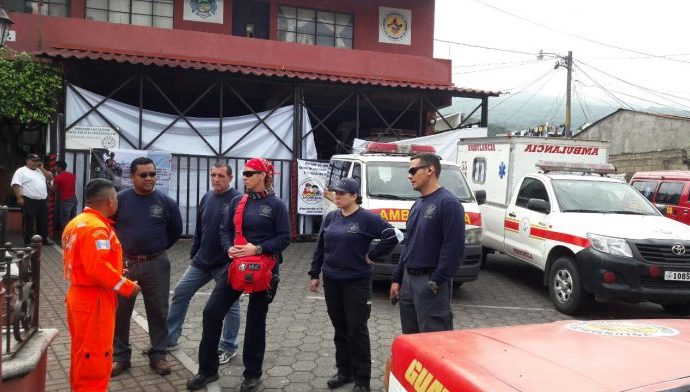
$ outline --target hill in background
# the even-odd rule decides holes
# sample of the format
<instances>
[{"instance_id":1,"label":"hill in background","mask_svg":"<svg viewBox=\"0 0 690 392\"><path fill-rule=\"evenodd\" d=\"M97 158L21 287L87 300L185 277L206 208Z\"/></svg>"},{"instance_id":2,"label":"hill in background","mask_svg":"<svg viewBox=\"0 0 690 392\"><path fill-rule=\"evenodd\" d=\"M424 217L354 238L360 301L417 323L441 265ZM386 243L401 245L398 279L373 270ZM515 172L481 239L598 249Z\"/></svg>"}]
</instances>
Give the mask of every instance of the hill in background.
<instances>
[{"instance_id":1,"label":"hill in background","mask_svg":"<svg viewBox=\"0 0 690 392\"><path fill-rule=\"evenodd\" d=\"M537 127L546 124L558 126L565 123L565 101L557 101L555 97L543 96L516 96L506 95L489 99L489 135ZM590 101L583 101L581 105L573 96L571 119L571 129L575 130L580 129L585 125L596 121L619 109L619 107ZM459 112L467 114L471 113L478 104L479 100L459 99L455 98L451 106L440 111L445 115ZM647 107L638 109L643 111L681 116L690 116L690 112L663 107ZM476 113L472 116L477 118L480 114Z\"/></svg>"}]
</instances>

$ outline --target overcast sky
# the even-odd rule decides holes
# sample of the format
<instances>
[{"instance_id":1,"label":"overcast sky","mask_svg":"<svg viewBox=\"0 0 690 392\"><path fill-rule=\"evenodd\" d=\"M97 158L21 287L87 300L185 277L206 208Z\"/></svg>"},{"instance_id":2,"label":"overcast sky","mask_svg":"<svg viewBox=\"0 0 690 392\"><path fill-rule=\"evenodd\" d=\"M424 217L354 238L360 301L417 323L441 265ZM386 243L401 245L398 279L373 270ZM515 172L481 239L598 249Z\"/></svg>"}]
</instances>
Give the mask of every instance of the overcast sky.
<instances>
[{"instance_id":1,"label":"overcast sky","mask_svg":"<svg viewBox=\"0 0 690 392\"><path fill-rule=\"evenodd\" d=\"M613 102L603 89L627 103L643 106L655 105L632 97L641 98L690 111L690 0L658 0L654 1L632 0L436 0L435 39L530 53L551 52L564 55L571 49L576 65L574 71L575 87L582 96L594 101ZM556 97L565 91L566 70L562 67L550 74L556 61L553 57L539 62L535 55L520 54L475 48L436 41L435 46L435 57L453 59L454 81L457 86L515 92L546 74L526 90ZM633 87L593 69L598 69L630 83L663 93L673 94L680 97L671 97ZM578 38L573 35L642 53L620 50ZM678 61L647 57L643 54L666 56Z\"/></svg>"}]
</instances>

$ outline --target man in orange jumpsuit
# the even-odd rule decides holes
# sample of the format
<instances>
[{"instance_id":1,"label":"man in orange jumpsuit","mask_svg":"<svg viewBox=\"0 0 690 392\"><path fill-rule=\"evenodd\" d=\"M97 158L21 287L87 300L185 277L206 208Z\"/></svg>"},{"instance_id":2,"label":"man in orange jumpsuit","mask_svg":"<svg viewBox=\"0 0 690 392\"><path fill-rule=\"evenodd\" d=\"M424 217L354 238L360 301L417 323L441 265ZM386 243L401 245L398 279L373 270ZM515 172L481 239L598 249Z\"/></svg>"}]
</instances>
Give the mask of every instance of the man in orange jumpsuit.
<instances>
[{"instance_id":1,"label":"man in orange jumpsuit","mask_svg":"<svg viewBox=\"0 0 690 392\"><path fill-rule=\"evenodd\" d=\"M117 295L132 296L140 291L138 284L125 278L123 274L122 249L109 217L116 213L118 206L117 194L112 182L104 179L94 179L87 184L84 195L86 207L83 212L70 221L65 228L62 239L64 247L64 273L70 284L66 299L66 304L71 341L71 358L70 381L73 391L106 391L111 376L113 343Z\"/></svg>"}]
</instances>

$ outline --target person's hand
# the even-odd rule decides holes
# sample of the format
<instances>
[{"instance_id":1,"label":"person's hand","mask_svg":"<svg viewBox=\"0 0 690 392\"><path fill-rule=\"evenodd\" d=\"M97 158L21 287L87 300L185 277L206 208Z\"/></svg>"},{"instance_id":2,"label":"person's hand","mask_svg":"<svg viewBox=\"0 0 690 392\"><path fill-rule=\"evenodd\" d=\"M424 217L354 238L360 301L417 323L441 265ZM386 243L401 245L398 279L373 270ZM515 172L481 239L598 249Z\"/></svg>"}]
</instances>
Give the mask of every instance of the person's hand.
<instances>
[{"instance_id":1,"label":"person's hand","mask_svg":"<svg viewBox=\"0 0 690 392\"><path fill-rule=\"evenodd\" d=\"M392 302L395 298L396 302L399 298L400 292L400 284L395 282L394 281L391 285L389 296Z\"/></svg>"},{"instance_id":2,"label":"person's hand","mask_svg":"<svg viewBox=\"0 0 690 392\"><path fill-rule=\"evenodd\" d=\"M311 292L318 293L318 289L320 285L320 283L319 279L311 279L309 285L309 289Z\"/></svg>"},{"instance_id":3,"label":"person's hand","mask_svg":"<svg viewBox=\"0 0 690 392\"><path fill-rule=\"evenodd\" d=\"M230 248L229 253L231 258L251 256L256 254L257 247L249 242L248 244L244 245L237 245Z\"/></svg>"},{"instance_id":4,"label":"person's hand","mask_svg":"<svg viewBox=\"0 0 690 392\"><path fill-rule=\"evenodd\" d=\"M133 284L133 289L131 295L130 293L130 298L134 297L135 296L141 291L141 287L139 286L137 281L134 281Z\"/></svg>"},{"instance_id":5,"label":"person's hand","mask_svg":"<svg viewBox=\"0 0 690 392\"><path fill-rule=\"evenodd\" d=\"M26 204L25 203L24 199L20 197L20 198L17 199L17 205L21 207L22 207Z\"/></svg>"}]
</instances>

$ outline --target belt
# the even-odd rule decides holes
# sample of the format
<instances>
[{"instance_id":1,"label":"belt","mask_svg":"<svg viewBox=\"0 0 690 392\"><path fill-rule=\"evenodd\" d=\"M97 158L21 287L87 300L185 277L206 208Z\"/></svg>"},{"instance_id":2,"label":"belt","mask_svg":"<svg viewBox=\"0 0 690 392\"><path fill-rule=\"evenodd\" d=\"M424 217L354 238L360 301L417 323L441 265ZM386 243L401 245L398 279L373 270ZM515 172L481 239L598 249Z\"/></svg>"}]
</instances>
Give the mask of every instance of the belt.
<instances>
[{"instance_id":1,"label":"belt","mask_svg":"<svg viewBox=\"0 0 690 392\"><path fill-rule=\"evenodd\" d=\"M125 254L124 259L131 262L144 262L152 260L161 255L164 251L161 251L156 253L148 255L129 255Z\"/></svg>"},{"instance_id":2,"label":"belt","mask_svg":"<svg viewBox=\"0 0 690 392\"><path fill-rule=\"evenodd\" d=\"M407 267L406 269L409 275L417 276L421 276L428 275L434 272L435 268L419 268L419 269Z\"/></svg>"}]
</instances>

